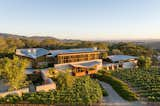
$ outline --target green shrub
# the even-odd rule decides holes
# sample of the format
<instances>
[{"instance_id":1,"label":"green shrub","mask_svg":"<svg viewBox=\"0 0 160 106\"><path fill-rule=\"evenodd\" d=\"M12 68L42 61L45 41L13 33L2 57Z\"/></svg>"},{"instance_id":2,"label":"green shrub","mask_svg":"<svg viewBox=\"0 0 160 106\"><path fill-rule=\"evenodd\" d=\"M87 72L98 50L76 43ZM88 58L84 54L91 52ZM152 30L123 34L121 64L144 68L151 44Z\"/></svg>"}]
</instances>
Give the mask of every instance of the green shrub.
<instances>
[{"instance_id":1,"label":"green shrub","mask_svg":"<svg viewBox=\"0 0 160 106\"><path fill-rule=\"evenodd\" d=\"M90 104L97 103L101 100L103 96L102 94L102 90L97 80L92 79L88 76L82 77L77 77L69 76L69 74L65 74L67 75L61 75L59 79L56 81L60 81L59 83L59 87L57 90L46 92L41 92L25 93L20 97L16 95L9 95L5 97L0 99L0 102L3 103L17 103L20 101L26 101L30 103L37 104L65 104L78 105L76 104L86 105ZM72 82L71 84L69 78L72 78Z\"/></svg>"},{"instance_id":2,"label":"green shrub","mask_svg":"<svg viewBox=\"0 0 160 106\"><path fill-rule=\"evenodd\" d=\"M97 74L96 77L97 78L102 81L109 83L113 88L114 90L115 88L115 90L120 96L129 101L134 101L138 99L135 93L130 90L127 84L116 78L108 74L101 75Z\"/></svg>"},{"instance_id":3,"label":"green shrub","mask_svg":"<svg viewBox=\"0 0 160 106\"><path fill-rule=\"evenodd\" d=\"M23 100L23 99L16 94L12 94L14 95L8 95L4 97L0 98L0 103L13 103L14 104L19 102Z\"/></svg>"},{"instance_id":4,"label":"green shrub","mask_svg":"<svg viewBox=\"0 0 160 106\"><path fill-rule=\"evenodd\" d=\"M54 102L54 91L49 91L51 92L39 92L27 93L23 94L23 100L26 101L31 102L29 103L40 104L53 104Z\"/></svg>"},{"instance_id":5,"label":"green shrub","mask_svg":"<svg viewBox=\"0 0 160 106\"><path fill-rule=\"evenodd\" d=\"M89 77L79 77L75 79L73 84L72 87L66 87L62 88L56 92L55 98L55 102L57 103L61 103L78 104L89 104L96 103L101 100L102 96L102 91L100 86L96 80L93 80Z\"/></svg>"},{"instance_id":6,"label":"green shrub","mask_svg":"<svg viewBox=\"0 0 160 106\"><path fill-rule=\"evenodd\" d=\"M116 71L112 72L112 75L124 81L129 83L130 85L136 89L140 97L145 98L145 100L158 102L160 101L160 76L159 71L158 69L154 67L149 70L143 69L134 69L134 70L132 69Z\"/></svg>"}]
</instances>

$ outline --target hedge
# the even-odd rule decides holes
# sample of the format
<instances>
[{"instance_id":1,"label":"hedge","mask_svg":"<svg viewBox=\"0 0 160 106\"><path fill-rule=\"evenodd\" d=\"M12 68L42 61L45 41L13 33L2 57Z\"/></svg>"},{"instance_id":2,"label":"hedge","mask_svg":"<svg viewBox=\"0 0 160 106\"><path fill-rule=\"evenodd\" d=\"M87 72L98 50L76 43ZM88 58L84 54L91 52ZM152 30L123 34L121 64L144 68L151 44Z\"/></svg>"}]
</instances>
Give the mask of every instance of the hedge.
<instances>
[{"instance_id":1,"label":"hedge","mask_svg":"<svg viewBox=\"0 0 160 106\"><path fill-rule=\"evenodd\" d=\"M120 96L126 100L130 101L134 101L138 100L138 98L136 94L130 90L127 84L120 80L115 77L114 77L109 74L105 73L106 74L96 74L96 78L101 81L103 81L109 83L113 88Z\"/></svg>"},{"instance_id":2,"label":"hedge","mask_svg":"<svg viewBox=\"0 0 160 106\"><path fill-rule=\"evenodd\" d=\"M60 89L55 90L47 92L41 91L42 92L37 92L27 93L23 94L20 98L18 95L9 95L0 98L0 104L9 103L16 103L25 102L33 104L72 104L70 105L81 104L88 105L100 103L102 99L103 95L102 94L102 90L97 80L94 80L87 76L83 77L75 77L75 79L73 85L70 87L65 87L65 86Z\"/></svg>"}]
</instances>

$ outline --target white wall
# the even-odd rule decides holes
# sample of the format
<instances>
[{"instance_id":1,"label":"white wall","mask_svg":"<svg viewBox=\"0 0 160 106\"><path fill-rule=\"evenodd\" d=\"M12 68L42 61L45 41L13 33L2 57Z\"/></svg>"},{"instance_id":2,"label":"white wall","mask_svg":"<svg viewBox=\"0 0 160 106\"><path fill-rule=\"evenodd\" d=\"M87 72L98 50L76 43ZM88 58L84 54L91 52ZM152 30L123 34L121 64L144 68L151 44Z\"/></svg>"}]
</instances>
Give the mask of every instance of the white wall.
<instances>
[{"instance_id":1,"label":"white wall","mask_svg":"<svg viewBox=\"0 0 160 106\"><path fill-rule=\"evenodd\" d=\"M125 69L134 68L136 64L133 62L124 62L123 65L124 70Z\"/></svg>"},{"instance_id":2,"label":"white wall","mask_svg":"<svg viewBox=\"0 0 160 106\"><path fill-rule=\"evenodd\" d=\"M70 65L71 64L75 65L76 64L86 63L96 61L100 63L97 68L97 70L102 69L102 59L97 59L93 60L87 61L76 62L68 63L60 64L56 64L55 63L54 68L60 71L64 71L71 68Z\"/></svg>"}]
</instances>

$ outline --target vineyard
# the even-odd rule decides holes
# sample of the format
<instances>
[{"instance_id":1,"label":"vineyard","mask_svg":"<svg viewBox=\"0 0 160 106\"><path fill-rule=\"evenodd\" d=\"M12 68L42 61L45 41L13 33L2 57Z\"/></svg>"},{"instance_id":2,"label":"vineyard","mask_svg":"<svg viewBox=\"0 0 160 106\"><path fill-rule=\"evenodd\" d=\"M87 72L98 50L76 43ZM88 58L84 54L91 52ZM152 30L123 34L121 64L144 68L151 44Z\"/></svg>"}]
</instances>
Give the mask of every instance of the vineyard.
<instances>
[{"instance_id":1,"label":"vineyard","mask_svg":"<svg viewBox=\"0 0 160 106\"><path fill-rule=\"evenodd\" d=\"M156 69L151 69L148 71L140 69L137 69L133 70L121 70L112 72L112 75L117 77L122 80L128 83L135 89L136 89L137 95L138 93L141 98L145 98L145 100L157 102L160 102L160 71Z\"/></svg>"}]
</instances>

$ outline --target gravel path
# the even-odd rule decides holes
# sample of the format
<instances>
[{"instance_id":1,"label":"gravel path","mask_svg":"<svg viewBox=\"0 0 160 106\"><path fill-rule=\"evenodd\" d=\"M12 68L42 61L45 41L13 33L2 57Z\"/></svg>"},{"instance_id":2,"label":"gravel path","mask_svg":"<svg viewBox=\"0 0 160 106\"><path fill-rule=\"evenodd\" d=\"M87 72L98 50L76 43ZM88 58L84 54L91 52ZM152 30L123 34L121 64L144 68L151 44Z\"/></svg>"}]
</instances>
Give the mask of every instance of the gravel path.
<instances>
[{"instance_id":1,"label":"gravel path","mask_svg":"<svg viewBox=\"0 0 160 106\"><path fill-rule=\"evenodd\" d=\"M4 80L0 80L0 92L4 92L8 90L9 86L8 87L5 83L4 85Z\"/></svg>"},{"instance_id":2,"label":"gravel path","mask_svg":"<svg viewBox=\"0 0 160 106\"><path fill-rule=\"evenodd\" d=\"M104 82L102 82L100 81L101 84L106 91L107 89L107 91L109 95L103 98L102 105L107 106L105 105L110 106L143 106L142 103L138 102L139 101L133 102L129 102L125 100L116 93L118 92L114 92L116 91L108 84Z\"/></svg>"}]
</instances>

